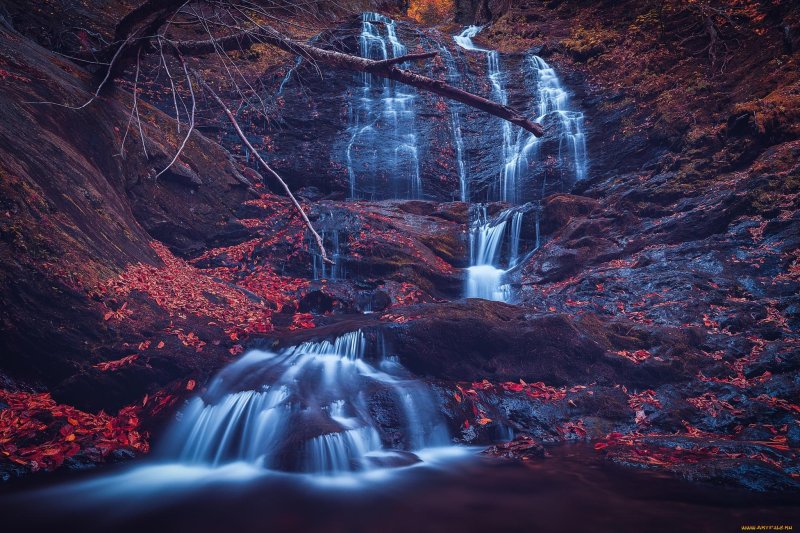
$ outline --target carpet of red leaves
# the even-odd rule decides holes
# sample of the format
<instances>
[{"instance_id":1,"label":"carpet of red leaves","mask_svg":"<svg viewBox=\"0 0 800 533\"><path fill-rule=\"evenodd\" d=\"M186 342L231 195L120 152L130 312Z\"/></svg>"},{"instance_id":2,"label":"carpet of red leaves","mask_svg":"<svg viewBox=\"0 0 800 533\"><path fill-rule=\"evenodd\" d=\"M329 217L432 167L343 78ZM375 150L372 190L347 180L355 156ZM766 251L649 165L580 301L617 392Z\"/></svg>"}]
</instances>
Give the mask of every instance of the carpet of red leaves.
<instances>
[{"instance_id":1,"label":"carpet of red leaves","mask_svg":"<svg viewBox=\"0 0 800 533\"><path fill-rule=\"evenodd\" d=\"M0 389L0 402L9 405L0 411L0 454L11 462L28 467L33 471L55 469L71 458L100 462L116 450L145 453L149 450L148 435L139 429L138 407L129 406L120 410L115 417L104 413L90 414L67 405L57 404L48 393L11 392Z\"/></svg>"}]
</instances>

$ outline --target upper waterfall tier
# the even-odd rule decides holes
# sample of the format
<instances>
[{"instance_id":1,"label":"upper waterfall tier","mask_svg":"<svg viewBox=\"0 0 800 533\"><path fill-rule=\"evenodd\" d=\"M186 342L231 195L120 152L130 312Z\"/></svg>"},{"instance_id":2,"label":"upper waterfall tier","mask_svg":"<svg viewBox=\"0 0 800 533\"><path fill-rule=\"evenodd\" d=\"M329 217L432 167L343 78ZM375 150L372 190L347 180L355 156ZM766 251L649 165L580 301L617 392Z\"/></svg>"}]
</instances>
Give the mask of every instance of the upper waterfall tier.
<instances>
[{"instance_id":1,"label":"upper waterfall tier","mask_svg":"<svg viewBox=\"0 0 800 533\"><path fill-rule=\"evenodd\" d=\"M548 131L542 139L504 121L497 120L497 137L503 141L497 144L500 152L500 162L495 183L490 187L486 199L504 201L515 204L540 200L548 193L568 189L576 182L586 177L588 164L583 114L571 108L567 90L563 86L554 69L539 56L529 53L519 68L525 75L524 86L529 93L529 109L537 122L543 123ZM498 52L476 46L472 40L483 28L471 25L454 37L454 41L466 51L486 54L487 67L486 74L491 90L491 97L500 103L508 104L508 84L513 72L505 66Z\"/></svg>"},{"instance_id":2,"label":"upper waterfall tier","mask_svg":"<svg viewBox=\"0 0 800 533\"><path fill-rule=\"evenodd\" d=\"M416 114L415 103L416 93L413 88L367 73L359 76L359 86L348 100L349 131L351 136L346 148L346 158L351 198L381 199L386 198L419 198L422 194L422 184L417 143ZM359 53L362 57L379 60L403 56L408 51L398 37L396 25L393 20L375 13L363 13L362 18L362 27L359 39Z\"/></svg>"},{"instance_id":3,"label":"upper waterfall tier","mask_svg":"<svg viewBox=\"0 0 800 533\"><path fill-rule=\"evenodd\" d=\"M274 79L266 81L279 95L275 126L269 125L270 162L295 190L312 185L324 192L339 192L352 199L424 199L482 202L502 200L517 204L539 200L543 195L568 190L589 172L584 118L552 66L536 55L503 54L473 42L481 28L471 26L454 37L431 31L420 31L413 24L366 12L316 37L315 44L376 60L397 57L409 52L436 51L439 57L401 66L519 109L546 125L545 137L537 139L516 126L471 107L368 74L345 74L302 60L272 73Z\"/></svg>"}]
</instances>

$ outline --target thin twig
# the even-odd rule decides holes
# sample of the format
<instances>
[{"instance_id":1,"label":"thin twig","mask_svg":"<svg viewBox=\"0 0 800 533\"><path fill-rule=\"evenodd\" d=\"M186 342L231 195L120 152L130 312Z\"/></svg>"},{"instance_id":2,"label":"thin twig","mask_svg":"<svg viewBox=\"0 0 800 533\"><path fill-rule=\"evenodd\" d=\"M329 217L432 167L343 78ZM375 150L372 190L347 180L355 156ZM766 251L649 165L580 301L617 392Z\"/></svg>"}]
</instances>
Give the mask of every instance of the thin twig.
<instances>
[{"instance_id":1,"label":"thin twig","mask_svg":"<svg viewBox=\"0 0 800 533\"><path fill-rule=\"evenodd\" d=\"M315 229L302 207L284 180L274 171L253 146L240 127L234 115L212 88L204 81L196 71L192 72L200 85L209 92L212 97L223 110L240 138L243 142L259 161L271 176L280 183L300 214L305 224L312 234L320 251L321 258L325 263L334 264L327 254L321 237Z\"/></svg>"},{"instance_id":2,"label":"thin twig","mask_svg":"<svg viewBox=\"0 0 800 533\"><path fill-rule=\"evenodd\" d=\"M186 75L186 79L188 84L191 97L192 105L188 131L175 155L168 165L155 176L156 179L169 169L178 159L185 147L194 129L195 123L196 99L193 89L192 80L189 74L185 61L182 61L183 68Z\"/></svg>"}]
</instances>

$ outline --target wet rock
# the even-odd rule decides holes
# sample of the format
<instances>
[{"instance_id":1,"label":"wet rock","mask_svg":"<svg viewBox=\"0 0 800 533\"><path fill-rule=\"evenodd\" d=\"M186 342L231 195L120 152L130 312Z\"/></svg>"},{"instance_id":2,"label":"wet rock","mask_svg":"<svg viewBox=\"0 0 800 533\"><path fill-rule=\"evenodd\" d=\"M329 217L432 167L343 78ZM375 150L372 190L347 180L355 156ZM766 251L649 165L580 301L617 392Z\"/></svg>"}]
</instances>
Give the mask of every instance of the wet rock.
<instances>
[{"instance_id":1,"label":"wet rock","mask_svg":"<svg viewBox=\"0 0 800 533\"><path fill-rule=\"evenodd\" d=\"M521 309L506 304L475 299L459 303L414 306L392 311L416 318L405 324L386 326L386 340L408 368L418 374L456 380L472 379L477 375L515 380L521 377L555 383L583 382L592 374L592 366L602 357L603 349L582 333L568 317L562 315L548 316L529 316Z\"/></svg>"},{"instance_id":2,"label":"wet rock","mask_svg":"<svg viewBox=\"0 0 800 533\"><path fill-rule=\"evenodd\" d=\"M601 206L597 199L567 194L556 194L546 197L542 203L541 226L541 231L545 234L550 234L567 225L572 218L578 216L585 216Z\"/></svg>"},{"instance_id":3,"label":"wet rock","mask_svg":"<svg viewBox=\"0 0 800 533\"><path fill-rule=\"evenodd\" d=\"M483 454L491 457L524 461L543 458L545 457L545 450L542 444L529 435L519 435L511 441L504 443L492 446L483 451Z\"/></svg>"},{"instance_id":4,"label":"wet rock","mask_svg":"<svg viewBox=\"0 0 800 533\"><path fill-rule=\"evenodd\" d=\"M392 450L384 452L369 454L364 459L370 467L377 468L395 468L409 466L421 462L421 459L413 453L399 450Z\"/></svg>"}]
</instances>

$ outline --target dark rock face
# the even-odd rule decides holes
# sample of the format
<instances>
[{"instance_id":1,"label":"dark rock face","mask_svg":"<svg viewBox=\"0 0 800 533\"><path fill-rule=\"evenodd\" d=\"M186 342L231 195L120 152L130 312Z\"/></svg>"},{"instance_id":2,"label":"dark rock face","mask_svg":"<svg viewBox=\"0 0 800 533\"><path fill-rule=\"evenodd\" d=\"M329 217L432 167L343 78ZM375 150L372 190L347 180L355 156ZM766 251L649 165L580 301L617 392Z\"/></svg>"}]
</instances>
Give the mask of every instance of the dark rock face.
<instances>
[{"instance_id":1,"label":"dark rock face","mask_svg":"<svg viewBox=\"0 0 800 533\"><path fill-rule=\"evenodd\" d=\"M217 145L199 136L187 145L186 162L157 181L152 178L171 159L174 148L155 127L147 126L149 158L144 156L140 140L131 134L125 146L125 157L118 157L123 133L114 125L126 123L130 95L117 91L87 106L86 113L36 102L83 104L91 95L86 74L7 29L2 29L0 52L16 74L3 82L0 136L2 205L0 253L3 281L0 293L0 350L6 372L52 386L75 371L85 357L86 347L114 341L118 333L99 324L105 311L85 295L101 279L110 276L130 263L160 263L148 242L155 237L182 251L190 252L224 236L229 226L234 225L233 208L248 196L247 187L233 177L236 172L227 156ZM156 122L165 118L150 107L142 112ZM191 178L172 179L180 174Z\"/></svg>"}]
</instances>

